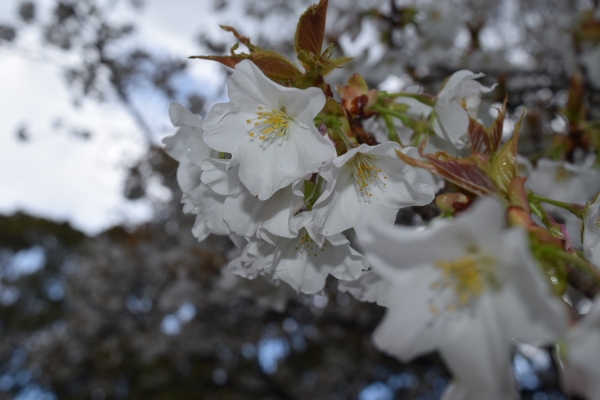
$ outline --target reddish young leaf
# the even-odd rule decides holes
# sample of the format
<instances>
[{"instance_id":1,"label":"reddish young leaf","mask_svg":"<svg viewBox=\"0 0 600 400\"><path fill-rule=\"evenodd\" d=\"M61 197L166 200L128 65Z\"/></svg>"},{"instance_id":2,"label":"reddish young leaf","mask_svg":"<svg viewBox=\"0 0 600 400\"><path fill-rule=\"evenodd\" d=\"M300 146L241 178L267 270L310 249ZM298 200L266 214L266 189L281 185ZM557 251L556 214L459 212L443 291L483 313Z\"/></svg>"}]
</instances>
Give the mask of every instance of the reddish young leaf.
<instances>
[{"instance_id":1,"label":"reddish young leaf","mask_svg":"<svg viewBox=\"0 0 600 400\"><path fill-rule=\"evenodd\" d=\"M505 97L502 107L497 117L490 128L489 135L491 147L492 155L498 150L502 136L503 132L503 126L505 118L506 112L506 107L508 98Z\"/></svg>"},{"instance_id":2,"label":"reddish young leaf","mask_svg":"<svg viewBox=\"0 0 600 400\"><path fill-rule=\"evenodd\" d=\"M193 59L200 59L216 61L226 66L231 68L235 68L235 65L242 60L242 58L238 56L191 56L188 58Z\"/></svg>"},{"instance_id":3,"label":"reddish young leaf","mask_svg":"<svg viewBox=\"0 0 600 400\"><path fill-rule=\"evenodd\" d=\"M440 151L434 154L423 155L437 170L438 175L477 195L482 196L489 195L497 192L493 182L487 174L479 167L477 162L469 158L461 159L454 158Z\"/></svg>"},{"instance_id":4,"label":"reddish young leaf","mask_svg":"<svg viewBox=\"0 0 600 400\"><path fill-rule=\"evenodd\" d=\"M226 31L230 32L243 44L249 48L250 52L253 52L258 50L262 50L259 47L252 44L249 37L244 36L239 33L238 33L236 29L232 27L224 25L220 25L220 28Z\"/></svg>"},{"instance_id":5,"label":"reddish young leaf","mask_svg":"<svg viewBox=\"0 0 600 400\"><path fill-rule=\"evenodd\" d=\"M321 54L321 50L324 37L328 0L320 0L318 4L310 6L302 15L298 23L295 38L295 49L297 56L302 51L309 53L313 53L318 59Z\"/></svg>"},{"instance_id":6,"label":"reddish young leaf","mask_svg":"<svg viewBox=\"0 0 600 400\"><path fill-rule=\"evenodd\" d=\"M437 170L434 166L429 163L419 159L414 158L404 154L398 150L395 151L397 155L402 161L411 166L415 167L422 168L434 174L438 174Z\"/></svg>"},{"instance_id":7,"label":"reddish young leaf","mask_svg":"<svg viewBox=\"0 0 600 400\"><path fill-rule=\"evenodd\" d=\"M470 144L472 152L478 153L489 157L492 153L492 145L490 141L490 138L484 127L480 125L477 121L469 117L469 121L468 132L470 140Z\"/></svg>"},{"instance_id":8,"label":"reddish young leaf","mask_svg":"<svg viewBox=\"0 0 600 400\"><path fill-rule=\"evenodd\" d=\"M258 50L250 54L243 53L239 54L233 54L229 56L191 56L190 59L198 59L213 60L234 69L237 63L243 60L248 59L254 62L264 74L274 81L283 85L287 85L291 82L300 78L301 74L295 66L287 59L274 51L266 50Z\"/></svg>"}]
</instances>

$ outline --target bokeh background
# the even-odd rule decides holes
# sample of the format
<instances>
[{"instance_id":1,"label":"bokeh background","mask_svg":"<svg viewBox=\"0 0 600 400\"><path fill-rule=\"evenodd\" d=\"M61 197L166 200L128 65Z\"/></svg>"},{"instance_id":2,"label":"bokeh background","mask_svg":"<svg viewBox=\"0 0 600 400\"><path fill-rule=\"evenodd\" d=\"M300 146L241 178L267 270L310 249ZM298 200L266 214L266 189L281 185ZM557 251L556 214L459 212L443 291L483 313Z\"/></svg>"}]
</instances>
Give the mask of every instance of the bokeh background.
<instances>
[{"instance_id":1,"label":"bokeh background","mask_svg":"<svg viewBox=\"0 0 600 400\"><path fill-rule=\"evenodd\" d=\"M435 354L403 364L374 350L369 337L384 313L384 308L356 301L330 281L324 294L300 297L282 283L276 288L260 280L246 281L228 274L222 268L236 251L227 238L211 237L199 244L191 234L193 216L182 214L175 174L177 164L162 151L161 139L176 132L168 120L168 104L176 100L203 117L214 102L226 100L225 83L230 71L215 62L187 59L188 55L225 54L236 41L218 25L232 25L259 45L292 57L295 24L309 0L1 0L0 13L0 399L361 399L438 399L451 377ZM342 83L354 72L360 72L372 88L436 93L445 78L460 68L485 73L482 84L499 86L484 99L479 118L488 123L507 94L509 113L504 129L509 135L524 105L528 109L520 147L533 156L549 146L551 134L566 132L567 124L557 111L565 105L570 76L581 71L590 115L597 118L600 95L600 53L596 38L579 34L583 23L595 28L597 1L571 0L448 0L442 1L330 0L326 39L340 55L355 57L347 67L328 76L328 84ZM525 344L514 344L514 371L523 399L563 399L551 352ZM421 226L439 213L435 206L401 209L396 223Z\"/></svg>"}]
</instances>

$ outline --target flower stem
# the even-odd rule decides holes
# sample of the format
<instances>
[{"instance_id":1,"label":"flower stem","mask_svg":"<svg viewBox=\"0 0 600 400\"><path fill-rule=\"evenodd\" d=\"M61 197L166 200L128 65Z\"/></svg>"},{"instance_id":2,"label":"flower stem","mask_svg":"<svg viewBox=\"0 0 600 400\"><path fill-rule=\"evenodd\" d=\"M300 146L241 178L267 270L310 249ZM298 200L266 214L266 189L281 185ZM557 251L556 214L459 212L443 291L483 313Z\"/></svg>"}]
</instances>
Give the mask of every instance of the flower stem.
<instances>
[{"instance_id":1,"label":"flower stem","mask_svg":"<svg viewBox=\"0 0 600 400\"><path fill-rule=\"evenodd\" d=\"M404 147L400 141L397 135L397 133L393 124L393 122L389 116L385 114L381 115L385 123L388 130L388 139L391 141L397 142L402 147Z\"/></svg>"},{"instance_id":2,"label":"flower stem","mask_svg":"<svg viewBox=\"0 0 600 400\"><path fill-rule=\"evenodd\" d=\"M570 212L582 220L584 216L584 207L577 204L567 203L547 198L537 195L532 191L528 191L528 197L530 201L533 200L553 205L564 209Z\"/></svg>"},{"instance_id":3,"label":"flower stem","mask_svg":"<svg viewBox=\"0 0 600 400\"><path fill-rule=\"evenodd\" d=\"M432 107L435 105L435 97L426 94L404 93L402 92L398 93L380 92L380 97L384 97L393 98L403 97L412 98L420 102Z\"/></svg>"},{"instance_id":4,"label":"flower stem","mask_svg":"<svg viewBox=\"0 0 600 400\"><path fill-rule=\"evenodd\" d=\"M600 283L600 271L588 262L580 258L575 254L566 252L566 251L552 247L545 247L545 252L562 259L567 262L573 265L578 269L593 276L597 283Z\"/></svg>"},{"instance_id":5,"label":"flower stem","mask_svg":"<svg viewBox=\"0 0 600 400\"><path fill-rule=\"evenodd\" d=\"M350 139L346 134L342 128L338 127L337 126L337 130L338 132L340 137L344 143L345 144L346 144L348 150L350 150L354 148L355 147L353 143L352 143Z\"/></svg>"},{"instance_id":6,"label":"flower stem","mask_svg":"<svg viewBox=\"0 0 600 400\"><path fill-rule=\"evenodd\" d=\"M410 120L407 116L401 113L382 107L378 105L373 105L369 108L372 110L379 112L380 114L387 115L397 118L405 125L409 127L413 125Z\"/></svg>"}]
</instances>

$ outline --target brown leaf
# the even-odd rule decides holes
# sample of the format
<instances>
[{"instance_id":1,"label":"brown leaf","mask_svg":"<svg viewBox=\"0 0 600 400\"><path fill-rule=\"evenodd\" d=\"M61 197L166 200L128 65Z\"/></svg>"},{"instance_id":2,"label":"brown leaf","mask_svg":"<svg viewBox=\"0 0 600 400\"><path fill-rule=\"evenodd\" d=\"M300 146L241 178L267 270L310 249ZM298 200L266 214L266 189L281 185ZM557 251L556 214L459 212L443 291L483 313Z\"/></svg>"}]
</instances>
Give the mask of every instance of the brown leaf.
<instances>
[{"instance_id":1,"label":"brown leaf","mask_svg":"<svg viewBox=\"0 0 600 400\"><path fill-rule=\"evenodd\" d=\"M324 37L328 0L320 0L318 4L310 6L302 15L298 23L295 38L295 48L296 54L300 54L301 51L312 53L318 58L321 54L321 49Z\"/></svg>"}]
</instances>

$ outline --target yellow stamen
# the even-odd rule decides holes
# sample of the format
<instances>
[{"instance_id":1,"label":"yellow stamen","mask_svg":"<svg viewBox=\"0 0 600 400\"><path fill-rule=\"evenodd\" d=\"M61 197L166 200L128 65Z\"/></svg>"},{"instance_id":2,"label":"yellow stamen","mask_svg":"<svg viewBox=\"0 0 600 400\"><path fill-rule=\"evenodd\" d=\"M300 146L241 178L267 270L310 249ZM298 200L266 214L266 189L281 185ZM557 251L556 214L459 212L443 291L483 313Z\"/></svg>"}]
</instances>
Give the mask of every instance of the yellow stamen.
<instances>
[{"instance_id":1,"label":"yellow stamen","mask_svg":"<svg viewBox=\"0 0 600 400\"><path fill-rule=\"evenodd\" d=\"M489 266L491 262L488 258L477 253L471 252L466 255L456 260L452 261L441 260L434 263L435 267L441 270L442 276L441 283L443 287L451 287L456 296L456 304L449 304L446 308L447 311L453 311L458 307L465 306L474 299L479 297L483 294L486 284L486 280L489 276ZM432 289L437 288L440 282L434 282L431 286Z\"/></svg>"},{"instance_id":2,"label":"yellow stamen","mask_svg":"<svg viewBox=\"0 0 600 400\"><path fill-rule=\"evenodd\" d=\"M268 138L272 138L283 137L287 134L290 122L292 120L286 113L283 107L279 110L272 109L271 111L256 111L256 117L254 120L254 126L256 127L263 126L263 128L259 128L259 140L264 140ZM248 118L247 122L252 122L252 120ZM262 107L258 107L259 110L263 109ZM263 124L260 124L261 120Z\"/></svg>"}]
</instances>

